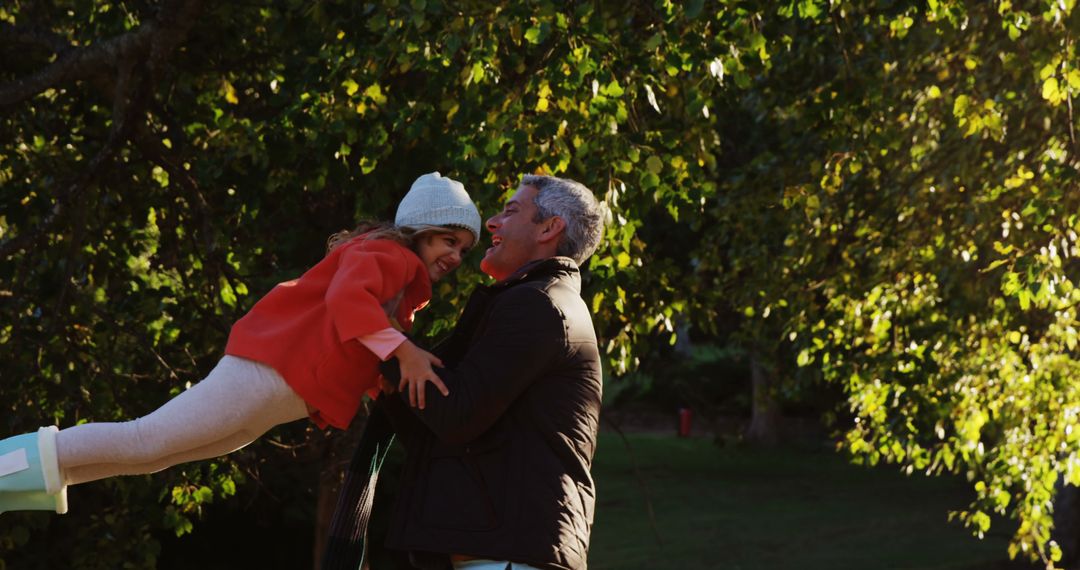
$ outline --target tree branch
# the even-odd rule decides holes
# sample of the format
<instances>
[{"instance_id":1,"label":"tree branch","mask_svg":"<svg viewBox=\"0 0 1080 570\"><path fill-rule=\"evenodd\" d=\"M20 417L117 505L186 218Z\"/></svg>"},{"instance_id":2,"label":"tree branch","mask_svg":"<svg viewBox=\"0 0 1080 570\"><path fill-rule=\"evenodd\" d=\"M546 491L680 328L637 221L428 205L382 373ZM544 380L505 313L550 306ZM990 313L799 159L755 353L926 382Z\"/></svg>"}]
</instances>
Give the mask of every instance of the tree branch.
<instances>
[{"instance_id":1,"label":"tree branch","mask_svg":"<svg viewBox=\"0 0 1080 570\"><path fill-rule=\"evenodd\" d=\"M35 46L44 48L56 54L62 54L74 47L60 35L34 27L20 27L0 21L0 44L18 44Z\"/></svg>"},{"instance_id":2,"label":"tree branch","mask_svg":"<svg viewBox=\"0 0 1080 570\"><path fill-rule=\"evenodd\" d=\"M165 4L155 21L151 26L155 34L154 40L151 46L149 64L152 72L157 72L168 57L187 37L202 10L203 0L169 0Z\"/></svg>"},{"instance_id":3,"label":"tree branch","mask_svg":"<svg viewBox=\"0 0 1080 570\"><path fill-rule=\"evenodd\" d=\"M0 246L0 257L7 258L20 249L27 247L47 231L63 213L69 203L77 201L91 181L95 179L104 165L117 151L127 138L130 124L136 113L137 109L143 107L150 88L146 81L133 83L134 69L134 61L122 59L119 63L119 75L116 82L112 114L113 121L108 137L105 142L81 173L75 179L54 201L53 206L49 212L37 226L38 231L30 234L22 234Z\"/></svg>"},{"instance_id":4,"label":"tree branch","mask_svg":"<svg viewBox=\"0 0 1080 570\"><path fill-rule=\"evenodd\" d=\"M51 87L68 81L95 77L113 85L112 127L104 144L71 183L56 196L52 207L32 233L22 234L0 243L0 257L9 258L16 252L30 246L48 232L70 203L76 202L106 163L128 139L137 115L147 106L147 101L152 98L153 76L162 68L166 58L183 42L201 10L202 0L169 0L152 22L133 31L83 49L70 49L54 63L30 77L0 86L0 107L17 104ZM144 68L151 73L139 73Z\"/></svg>"},{"instance_id":5,"label":"tree branch","mask_svg":"<svg viewBox=\"0 0 1080 570\"><path fill-rule=\"evenodd\" d=\"M50 46L60 55L55 62L29 76L0 86L0 107L18 104L50 88L73 81L83 80L103 74L113 74L123 61L137 61L145 58L149 69L153 73L159 72L167 58L185 39L193 26L202 7L202 0L172 0L165 5L154 20L130 32L92 45L86 48L74 48L66 44L60 50L59 38L31 30L23 30L7 25L0 29L0 39L8 38L12 40Z\"/></svg>"},{"instance_id":6,"label":"tree branch","mask_svg":"<svg viewBox=\"0 0 1080 570\"><path fill-rule=\"evenodd\" d=\"M30 76L0 86L0 106L11 106L22 102L48 89L68 82L86 79L94 76L108 73L116 67L119 61L134 58L136 53L144 51L150 45L154 32L153 25L141 27L132 32L102 42L83 49L70 49L55 62Z\"/></svg>"}]
</instances>

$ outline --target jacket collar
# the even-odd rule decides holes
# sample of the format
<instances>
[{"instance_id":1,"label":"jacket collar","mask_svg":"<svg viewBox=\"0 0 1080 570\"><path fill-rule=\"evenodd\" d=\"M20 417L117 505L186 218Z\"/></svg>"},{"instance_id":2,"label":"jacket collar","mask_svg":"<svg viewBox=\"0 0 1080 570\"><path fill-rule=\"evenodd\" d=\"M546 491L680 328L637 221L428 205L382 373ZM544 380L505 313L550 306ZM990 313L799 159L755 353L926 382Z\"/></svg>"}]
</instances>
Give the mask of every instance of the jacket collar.
<instances>
[{"instance_id":1,"label":"jacket collar","mask_svg":"<svg viewBox=\"0 0 1080 570\"><path fill-rule=\"evenodd\" d=\"M576 290L580 291L580 269L574 260L567 257L557 256L544 259L531 261L520 268L510 276L503 280L495 283L488 288L495 291L507 288L522 282L552 277L566 277L572 284Z\"/></svg>"}]
</instances>

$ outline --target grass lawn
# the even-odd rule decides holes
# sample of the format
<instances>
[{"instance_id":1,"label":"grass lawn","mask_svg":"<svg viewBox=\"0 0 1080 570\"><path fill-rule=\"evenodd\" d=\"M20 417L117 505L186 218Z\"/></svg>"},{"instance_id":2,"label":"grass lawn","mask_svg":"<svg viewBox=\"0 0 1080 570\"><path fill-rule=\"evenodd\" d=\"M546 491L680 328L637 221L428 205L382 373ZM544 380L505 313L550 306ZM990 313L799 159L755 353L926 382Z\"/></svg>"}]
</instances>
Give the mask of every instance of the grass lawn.
<instances>
[{"instance_id":1,"label":"grass lawn","mask_svg":"<svg viewBox=\"0 0 1080 570\"><path fill-rule=\"evenodd\" d=\"M947 521L947 511L966 508L972 492L963 479L904 475L891 465L872 469L850 464L843 456L828 449L799 449L755 450L738 447L718 447L709 439L637 434L627 436L652 500L660 542L652 529L642 491L623 441L616 434L602 433L593 471L599 491L589 562L591 570L680 569L692 568L765 570L770 569L930 569L981 570L1028 567L1009 563L1006 548L1010 526L998 521L984 540L975 539L960 523Z\"/></svg>"}]
</instances>

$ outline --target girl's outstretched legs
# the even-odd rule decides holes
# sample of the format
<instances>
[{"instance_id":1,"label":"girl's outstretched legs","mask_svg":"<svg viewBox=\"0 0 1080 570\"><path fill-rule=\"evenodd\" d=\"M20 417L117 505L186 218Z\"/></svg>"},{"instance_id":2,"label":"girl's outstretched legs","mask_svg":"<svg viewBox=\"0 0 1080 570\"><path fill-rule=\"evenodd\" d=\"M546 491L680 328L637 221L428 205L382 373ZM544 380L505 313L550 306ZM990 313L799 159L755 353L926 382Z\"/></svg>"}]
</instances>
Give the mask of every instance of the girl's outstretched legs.
<instances>
[{"instance_id":1,"label":"girl's outstretched legs","mask_svg":"<svg viewBox=\"0 0 1080 570\"><path fill-rule=\"evenodd\" d=\"M180 463L221 456L249 444L274 426L307 417L306 404L271 367L242 358L225 356L204 380L174 398L152 413L136 420L119 423L93 423L74 426L57 433L57 450L60 469L67 484L77 484L113 476L152 473Z\"/></svg>"}]
</instances>

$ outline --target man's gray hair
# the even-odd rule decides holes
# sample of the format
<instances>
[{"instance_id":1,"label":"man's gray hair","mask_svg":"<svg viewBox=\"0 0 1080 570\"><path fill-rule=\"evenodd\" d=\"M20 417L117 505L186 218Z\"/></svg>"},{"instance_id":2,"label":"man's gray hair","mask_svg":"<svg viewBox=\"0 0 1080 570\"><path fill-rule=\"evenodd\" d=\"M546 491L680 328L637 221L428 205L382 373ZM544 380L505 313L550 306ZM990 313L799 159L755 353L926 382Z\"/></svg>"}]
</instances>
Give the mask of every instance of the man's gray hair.
<instances>
[{"instance_id":1,"label":"man's gray hair","mask_svg":"<svg viewBox=\"0 0 1080 570\"><path fill-rule=\"evenodd\" d=\"M538 190L534 201L537 208L537 213L533 221L537 223L557 215L564 221L566 226L563 237L558 245L557 254L572 258L579 266L597 249L604 232L605 212L603 204L597 201L592 192L582 184L573 180L541 175L523 175L520 186L532 186Z\"/></svg>"}]
</instances>

